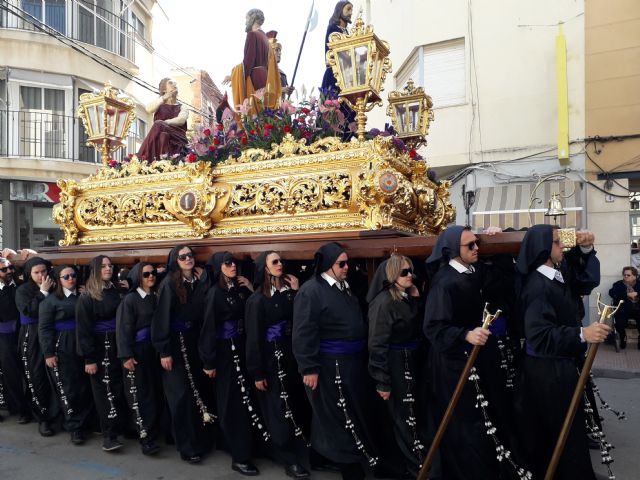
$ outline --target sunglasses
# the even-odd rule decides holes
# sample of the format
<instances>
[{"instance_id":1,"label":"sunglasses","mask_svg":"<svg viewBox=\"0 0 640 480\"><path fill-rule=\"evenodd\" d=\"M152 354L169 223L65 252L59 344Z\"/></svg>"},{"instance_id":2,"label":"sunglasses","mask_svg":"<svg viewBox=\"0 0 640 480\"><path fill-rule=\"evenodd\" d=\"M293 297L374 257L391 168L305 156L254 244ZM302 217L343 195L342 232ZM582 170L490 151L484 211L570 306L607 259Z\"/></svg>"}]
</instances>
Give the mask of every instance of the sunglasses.
<instances>
[{"instance_id":1,"label":"sunglasses","mask_svg":"<svg viewBox=\"0 0 640 480\"><path fill-rule=\"evenodd\" d=\"M474 250L475 248L479 248L480 244L480 240L475 240L463 245L464 246L468 248L470 250Z\"/></svg>"},{"instance_id":2,"label":"sunglasses","mask_svg":"<svg viewBox=\"0 0 640 480\"><path fill-rule=\"evenodd\" d=\"M77 278L77 274L75 273L71 273L67 274L60 276L60 278L65 280L66 281L70 280L71 279L75 279Z\"/></svg>"},{"instance_id":3,"label":"sunglasses","mask_svg":"<svg viewBox=\"0 0 640 480\"><path fill-rule=\"evenodd\" d=\"M2 267L0 268L0 272L5 273L8 271L14 271L15 269L16 268L12 265L8 265L10 266Z\"/></svg>"},{"instance_id":4,"label":"sunglasses","mask_svg":"<svg viewBox=\"0 0 640 480\"><path fill-rule=\"evenodd\" d=\"M283 264L283 261L280 259L274 259L273 261L272 259L271 265L276 265Z\"/></svg>"},{"instance_id":5,"label":"sunglasses","mask_svg":"<svg viewBox=\"0 0 640 480\"><path fill-rule=\"evenodd\" d=\"M143 278L147 278L151 276L156 277L158 273L156 269L155 269L151 271L142 272L142 276Z\"/></svg>"},{"instance_id":6,"label":"sunglasses","mask_svg":"<svg viewBox=\"0 0 640 480\"><path fill-rule=\"evenodd\" d=\"M405 268L401 270L399 275L400 277L404 277L409 276L413 274L413 269L411 268Z\"/></svg>"},{"instance_id":7,"label":"sunglasses","mask_svg":"<svg viewBox=\"0 0 640 480\"><path fill-rule=\"evenodd\" d=\"M194 256L193 253L187 253L185 254L181 254L177 256L178 260L183 261L187 260L188 259L193 259Z\"/></svg>"},{"instance_id":8,"label":"sunglasses","mask_svg":"<svg viewBox=\"0 0 640 480\"><path fill-rule=\"evenodd\" d=\"M348 263L348 261L344 260L346 261L340 261L335 263L340 267L338 268L345 268L345 267Z\"/></svg>"},{"instance_id":9,"label":"sunglasses","mask_svg":"<svg viewBox=\"0 0 640 480\"><path fill-rule=\"evenodd\" d=\"M223 262L225 266L229 267L236 264L234 260L226 260Z\"/></svg>"}]
</instances>

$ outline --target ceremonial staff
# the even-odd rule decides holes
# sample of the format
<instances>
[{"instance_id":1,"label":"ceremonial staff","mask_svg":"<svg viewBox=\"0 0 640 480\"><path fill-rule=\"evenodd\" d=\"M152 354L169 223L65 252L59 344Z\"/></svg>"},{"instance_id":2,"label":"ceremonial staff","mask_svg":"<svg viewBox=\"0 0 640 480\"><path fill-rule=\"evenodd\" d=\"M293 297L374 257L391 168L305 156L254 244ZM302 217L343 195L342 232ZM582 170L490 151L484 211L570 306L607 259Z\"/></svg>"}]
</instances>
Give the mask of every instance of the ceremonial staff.
<instances>
[{"instance_id":1,"label":"ceremonial staff","mask_svg":"<svg viewBox=\"0 0 640 480\"><path fill-rule=\"evenodd\" d=\"M598 343L589 344L585 362L583 367L567 413L549 465L545 475L544 480L553 480L557 468L571 427L581 398L584 392L585 386L590 374L591 370L599 345ZM624 301L620 301L617 306L607 305L600 301L601 296L598 292L597 299L597 306L600 317L598 323L604 323L614 315Z\"/></svg>"},{"instance_id":2,"label":"ceremonial staff","mask_svg":"<svg viewBox=\"0 0 640 480\"><path fill-rule=\"evenodd\" d=\"M314 12L314 6L315 0L313 0L312 3L307 20L304 32L296 62L292 78L291 85L292 88L294 85L296 76L302 52L306 38L307 33L309 30L310 23ZM289 94L288 99L291 94Z\"/></svg>"},{"instance_id":3,"label":"ceremonial staff","mask_svg":"<svg viewBox=\"0 0 640 480\"><path fill-rule=\"evenodd\" d=\"M441 442L463 390L481 347L480 345L474 345L459 379L446 411L437 431L417 478L417 480L425 480L436 452ZM497 310L495 314L491 314L487 309L489 304L487 302L484 308L483 323L482 328L487 329L496 318L500 316L502 310Z\"/></svg>"}]
</instances>

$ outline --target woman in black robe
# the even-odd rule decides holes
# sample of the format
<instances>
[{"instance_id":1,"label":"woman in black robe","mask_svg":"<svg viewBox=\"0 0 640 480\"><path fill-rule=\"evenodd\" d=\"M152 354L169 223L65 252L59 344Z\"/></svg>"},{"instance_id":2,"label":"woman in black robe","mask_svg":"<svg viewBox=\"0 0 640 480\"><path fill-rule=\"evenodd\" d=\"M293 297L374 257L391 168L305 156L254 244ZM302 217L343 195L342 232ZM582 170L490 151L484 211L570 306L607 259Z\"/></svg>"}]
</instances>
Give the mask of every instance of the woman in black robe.
<instances>
[{"instance_id":1,"label":"woman in black robe","mask_svg":"<svg viewBox=\"0 0 640 480\"><path fill-rule=\"evenodd\" d=\"M404 457L406 472L402 478L416 478L426 452L426 420L420 411L426 399L419 397L415 382L423 380L420 370L425 361L421 330L422 312L418 290L413 283L413 264L409 258L395 254L380 264L375 274L367 296L369 304L369 372L376 384L376 389L380 397L385 400L393 422L393 429L396 441Z\"/></svg>"},{"instance_id":2,"label":"woman in black robe","mask_svg":"<svg viewBox=\"0 0 640 480\"><path fill-rule=\"evenodd\" d=\"M245 347L244 328L245 302L252 292L252 287L247 279L237 275L237 266L231 252L217 252L209 261L211 287L207 293L205 301L205 313L200 338L199 349L205 372L210 378L215 378L217 408L222 432L232 457L232 469L244 475L252 476L260 474L257 468L251 461L252 453L252 425L260 429L264 439L268 440L268 434L253 405L245 365Z\"/></svg>"},{"instance_id":3,"label":"woman in black robe","mask_svg":"<svg viewBox=\"0 0 640 480\"><path fill-rule=\"evenodd\" d=\"M202 292L205 279L201 279L195 267L194 254L192 248L186 245L178 245L172 249L169 255L167 268L168 272L160 286L158 294L158 303L151 324L151 340L160 357L163 388L171 415L172 429L176 447L183 461L191 463L199 463L206 452L210 450L212 433L205 425L213 422L214 416L210 414L200 392L205 380L197 350L198 342L198 334L202 320L203 296Z\"/></svg>"},{"instance_id":4,"label":"woman in black robe","mask_svg":"<svg viewBox=\"0 0 640 480\"><path fill-rule=\"evenodd\" d=\"M369 429L374 423L369 414L366 341L367 331L358 300L351 292L346 280L348 269L348 256L340 245L332 242L321 247L315 254L315 275L301 287L294 301L293 350L312 408L311 445L318 453L339 464L343 480L365 479L365 473L361 463L364 459L372 466L378 462Z\"/></svg>"},{"instance_id":5,"label":"woman in black robe","mask_svg":"<svg viewBox=\"0 0 640 480\"><path fill-rule=\"evenodd\" d=\"M83 444L90 427L93 405L89 380L85 373L83 359L77 354L76 343L76 305L79 297L76 290L77 274L73 267L66 265L60 265L53 268L52 275L56 282L55 291L39 304L39 340L50 375L56 389L64 417L63 428L70 433L71 442L76 445Z\"/></svg>"},{"instance_id":6,"label":"woman in black robe","mask_svg":"<svg viewBox=\"0 0 640 480\"><path fill-rule=\"evenodd\" d=\"M159 365L157 354L151 342L151 324L157 302L155 291L157 271L151 263L139 262L128 273L129 291L118 308L116 320L116 333L118 356L123 365L123 374L126 378L125 394L129 407L133 411L143 455L155 455L161 448L154 442L159 432L159 420L162 407L163 394L161 389Z\"/></svg>"},{"instance_id":7,"label":"woman in black robe","mask_svg":"<svg viewBox=\"0 0 640 480\"><path fill-rule=\"evenodd\" d=\"M116 334L116 313L121 300L120 293L112 282L114 266L108 256L98 255L90 261L90 273L83 292L76 305L76 328L78 352L84 359L86 373L90 375L90 383L103 437L103 451L110 452L120 449L123 445L118 439L118 434L123 433L127 426L129 414L124 395L122 371L117 355Z\"/></svg>"},{"instance_id":8,"label":"woman in black robe","mask_svg":"<svg viewBox=\"0 0 640 480\"><path fill-rule=\"evenodd\" d=\"M581 327L574 290L582 288L582 284L572 279L580 278L586 267L587 262L574 262L567 266L572 272L555 270L563 261L562 245L557 229L549 225L534 225L525 235L517 261L517 268L520 278L519 310L523 315L525 339L525 354L518 392L522 439L535 478L542 478L546 471L572 397L576 387L587 344L603 342L611 328L606 325L595 323L587 327ZM595 478L588 447L586 431L584 405L581 401L574 419L554 478L561 480L587 480ZM567 255L565 259L570 260L575 255Z\"/></svg>"},{"instance_id":9,"label":"woman in black robe","mask_svg":"<svg viewBox=\"0 0 640 480\"><path fill-rule=\"evenodd\" d=\"M291 393L295 387L294 383L302 384L292 352L291 335L293 319L293 302L299 286L298 279L292 275L284 275L283 263L278 252L268 251L260 254L255 261L254 292L247 301L245 318L247 370L253 379L257 392L257 397L266 426L276 450L275 455L277 459L286 465L285 472L288 476L295 478L306 478L310 475L299 462L295 439L297 435L304 439L299 417L294 414L292 403L295 397Z\"/></svg>"},{"instance_id":10,"label":"woman in black robe","mask_svg":"<svg viewBox=\"0 0 640 480\"><path fill-rule=\"evenodd\" d=\"M39 431L42 436L50 436L54 434L51 424L61 412L52 384L49 379L38 337L38 330L39 308L40 304L49 294L54 285L54 281L49 276L50 263L40 257L31 257L24 265L23 276L25 283L19 286L16 292L15 300L20 316L19 349L31 403L32 413L39 423Z\"/></svg>"}]
</instances>

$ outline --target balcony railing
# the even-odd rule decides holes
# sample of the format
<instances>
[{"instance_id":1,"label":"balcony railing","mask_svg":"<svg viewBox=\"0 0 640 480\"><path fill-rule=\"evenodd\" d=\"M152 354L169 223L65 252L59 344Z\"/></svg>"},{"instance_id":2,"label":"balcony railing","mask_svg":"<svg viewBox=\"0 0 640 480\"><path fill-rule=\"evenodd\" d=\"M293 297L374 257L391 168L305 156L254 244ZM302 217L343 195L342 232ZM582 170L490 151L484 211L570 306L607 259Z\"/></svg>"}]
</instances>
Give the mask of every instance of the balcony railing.
<instances>
[{"instance_id":1,"label":"balcony railing","mask_svg":"<svg viewBox=\"0 0 640 480\"><path fill-rule=\"evenodd\" d=\"M94 148L85 146L87 137L82 121L78 118L54 113L27 111L5 111L0 111L0 157L20 157L69 160L92 163L100 163L100 157ZM115 153L113 158L120 160L130 153L135 153L140 145L141 139L134 134L129 134L126 140L126 146Z\"/></svg>"},{"instance_id":2,"label":"balcony railing","mask_svg":"<svg viewBox=\"0 0 640 480\"><path fill-rule=\"evenodd\" d=\"M125 18L121 17L86 0L8 0L8 7L10 11L0 10L0 28L11 28L32 31L39 31L33 24L35 18L43 24L72 39L99 47L135 62L135 29Z\"/></svg>"}]
</instances>

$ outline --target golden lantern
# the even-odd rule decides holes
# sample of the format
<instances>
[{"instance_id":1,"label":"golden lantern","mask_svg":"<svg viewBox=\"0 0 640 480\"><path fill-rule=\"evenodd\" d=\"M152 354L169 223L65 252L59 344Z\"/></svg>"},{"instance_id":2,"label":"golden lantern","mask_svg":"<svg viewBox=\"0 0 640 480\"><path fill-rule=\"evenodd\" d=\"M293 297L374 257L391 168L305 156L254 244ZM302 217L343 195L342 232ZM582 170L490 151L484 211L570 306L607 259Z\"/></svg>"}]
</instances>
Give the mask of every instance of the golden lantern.
<instances>
[{"instance_id":1,"label":"golden lantern","mask_svg":"<svg viewBox=\"0 0 640 480\"><path fill-rule=\"evenodd\" d=\"M340 91L340 99L356 112L356 120L358 127L358 139L364 142L366 129L366 112L370 111L374 106L382 104L380 93L382 90L387 73L391 72L391 63L389 57L389 46L387 42L379 39L374 33L371 25L365 27L362 17L358 17L351 32L346 34L335 32L329 36L328 50L326 56L326 62L331 67Z\"/></svg>"},{"instance_id":2,"label":"golden lantern","mask_svg":"<svg viewBox=\"0 0 640 480\"><path fill-rule=\"evenodd\" d=\"M425 143L425 138L428 133L429 125L433 121L434 115L432 108L433 104L431 97L426 95L422 87L415 87L412 79L410 79L402 91L391 91L388 97L389 105L387 111L387 115L391 117L393 126L397 133L398 137L402 139L412 148L416 148Z\"/></svg>"},{"instance_id":3,"label":"golden lantern","mask_svg":"<svg viewBox=\"0 0 640 480\"><path fill-rule=\"evenodd\" d=\"M135 118L134 105L133 101L127 97L121 96L119 90L111 86L110 82L106 82L103 90L97 93L86 93L81 95L78 110L78 116L82 119L88 138L86 144L100 150L102 160L104 165L108 164L111 153L124 146L124 140L128 133L130 127Z\"/></svg>"}]
</instances>

